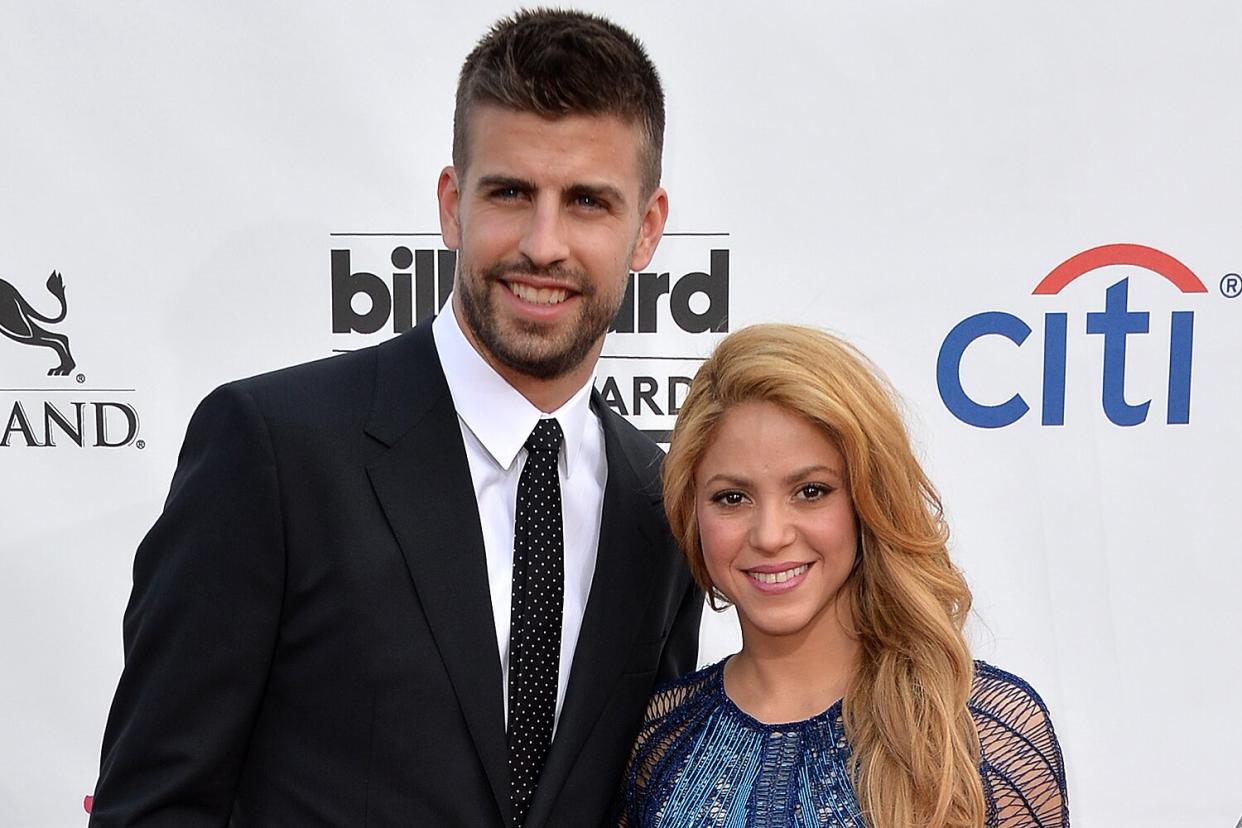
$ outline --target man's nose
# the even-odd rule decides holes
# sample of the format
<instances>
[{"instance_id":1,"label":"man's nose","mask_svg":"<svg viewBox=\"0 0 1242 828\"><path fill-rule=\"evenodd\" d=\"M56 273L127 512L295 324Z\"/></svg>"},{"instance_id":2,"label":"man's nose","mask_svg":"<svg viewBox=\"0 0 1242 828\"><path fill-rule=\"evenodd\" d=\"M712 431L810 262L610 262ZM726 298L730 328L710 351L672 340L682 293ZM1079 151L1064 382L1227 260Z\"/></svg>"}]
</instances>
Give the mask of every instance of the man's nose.
<instances>
[{"instance_id":1,"label":"man's nose","mask_svg":"<svg viewBox=\"0 0 1242 828\"><path fill-rule=\"evenodd\" d=\"M528 222L519 245L519 251L538 267L543 268L565 260L569 254L564 217L559 203L551 198L538 199L530 212Z\"/></svg>"}]
</instances>

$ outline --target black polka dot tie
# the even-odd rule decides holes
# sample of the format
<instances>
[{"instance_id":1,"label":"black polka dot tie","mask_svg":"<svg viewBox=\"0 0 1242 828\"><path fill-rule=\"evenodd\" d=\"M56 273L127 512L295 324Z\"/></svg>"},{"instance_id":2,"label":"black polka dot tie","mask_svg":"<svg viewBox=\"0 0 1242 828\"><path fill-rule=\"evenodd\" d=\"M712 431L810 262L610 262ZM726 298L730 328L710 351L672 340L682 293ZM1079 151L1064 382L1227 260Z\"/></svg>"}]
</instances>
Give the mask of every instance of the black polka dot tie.
<instances>
[{"instance_id":1,"label":"black polka dot tie","mask_svg":"<svg viewBox=\"0 0 1242 828\"><path fill-rule=\"evenodd\" d=\"M528 454L518 485L515 523L509 668L508 741L511 798L515 827L523 825L551 743L557 695L563 597L563 548L562 505L558 474L558 456L564 433L555 419L541 419L526 442Z\"/></svg>"}]
</instances>

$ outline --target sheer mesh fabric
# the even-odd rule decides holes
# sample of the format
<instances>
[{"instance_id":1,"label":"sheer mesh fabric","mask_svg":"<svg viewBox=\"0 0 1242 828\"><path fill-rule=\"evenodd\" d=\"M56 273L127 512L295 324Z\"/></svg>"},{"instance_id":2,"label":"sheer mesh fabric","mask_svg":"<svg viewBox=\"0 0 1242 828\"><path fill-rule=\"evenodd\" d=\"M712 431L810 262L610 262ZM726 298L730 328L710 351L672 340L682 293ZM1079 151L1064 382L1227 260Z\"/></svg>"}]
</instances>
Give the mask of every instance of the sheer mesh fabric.
<instances>
[{"instance_id":1,"label":"sheer mesh fabric","mask_svg":"<svg viewBox=\"0 0 1242 828\"><path fill-rule=\"evenodd\" d=\"M989 826L1000 828L1050 828L1069 825L1063 758L1046 707L1036 692L1022 679L983 662L976 662L976 674L969 706L979 734L982 754L980 768L989 809Z\"/></svg>"},{"instance_id":2,"label":"sheer mesh fabric","mask_svg":"<svg viewBox=\"0 0 1242 828\"><path fill-rule=\"evenodd\" d=\"M801 722L775 725L761 724L736 707L723 691L723 661L662 688L652 697L627 772L619 828L861 828L865 826L848 773L850 748L844 734L840 701L822 714ZM1060 828L1069 824L1061 753L1046 709L1038 695L1021 679L979 661L969 706L982 741L980 769L987 806L987 828Z\"/></svg>"},{"instance_id":3,"label":"sheer mesh fabric","mask_svg":"<svg viewBox=\"0 0 1242 828\"><path fill-rule=\"evenodd\" d=\"M683 736L694 717L685 715L701 705L685 704L699 695L710 678L705 670L656 692L649 701L644 721L636 740L626 780L627 805L630 791L642 792L647 789L654 768L667 756L672 757L671 750ZM619 827L629 828L624 820ZM630 815L628 806L625 816Z\"/></svg>"}]
</instances>

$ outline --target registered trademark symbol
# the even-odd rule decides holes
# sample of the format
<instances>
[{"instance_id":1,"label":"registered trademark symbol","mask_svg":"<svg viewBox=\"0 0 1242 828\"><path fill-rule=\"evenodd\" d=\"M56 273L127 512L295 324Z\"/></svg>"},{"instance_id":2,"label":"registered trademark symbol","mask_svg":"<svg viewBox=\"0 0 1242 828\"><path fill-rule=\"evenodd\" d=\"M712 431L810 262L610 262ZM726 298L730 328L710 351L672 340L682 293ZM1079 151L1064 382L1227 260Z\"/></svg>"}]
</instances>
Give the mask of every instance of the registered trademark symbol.
<instances>
[{"instance_id":1,"label":"registered trademark symbol","mask_svg":"<svg viewBox=\"0 0 1242 828\"><path fill-rule=\"evenodd\" d=\"M140 439L135 442L136 448L140 450L144 449L146 445L145 440Z\"/></svg>"},{"instance_id":2,"label":"registered trademark symbol","mask_svg":"<svg viewBox=\"0 0 1242 828\"><path fill-rule=\"evenodd\" d=\"M1220 284L1220 292L1227 298L1233 299L1242 294L1242 276L1237 273L1229 273L1222 277Z\"/></svg>"},{"instance_id":3,"label":"registered trademark symbol","mask_svg":"<svg viewBox=\"0 0 1242 828\"><path fill-rule=\"evenodd\" d=\"M76 381L80 384L84 383L86 379L85 374L80 373L75 376Z\"/></svg>"}]
</instances>

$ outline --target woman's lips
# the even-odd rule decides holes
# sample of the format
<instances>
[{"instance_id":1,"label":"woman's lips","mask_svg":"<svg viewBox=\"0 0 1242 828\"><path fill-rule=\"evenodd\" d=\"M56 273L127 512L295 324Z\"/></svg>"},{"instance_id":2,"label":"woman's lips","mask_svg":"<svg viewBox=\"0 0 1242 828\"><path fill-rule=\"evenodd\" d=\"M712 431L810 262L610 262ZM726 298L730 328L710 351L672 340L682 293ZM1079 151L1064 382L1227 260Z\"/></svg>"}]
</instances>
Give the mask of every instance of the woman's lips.
<instances>
[{"instance_id":1,"label":"woman's lips","mask_svg":"<svg viewBox=\"0 0 1242 828\"><path fill-rule=\"evenodd\" d=\"M766 593L778 593L792 590L802 582L811 567L811 563L789 563L765 565L745 570L749 580L759 590Z\"/></svg>"}]
</instances>

